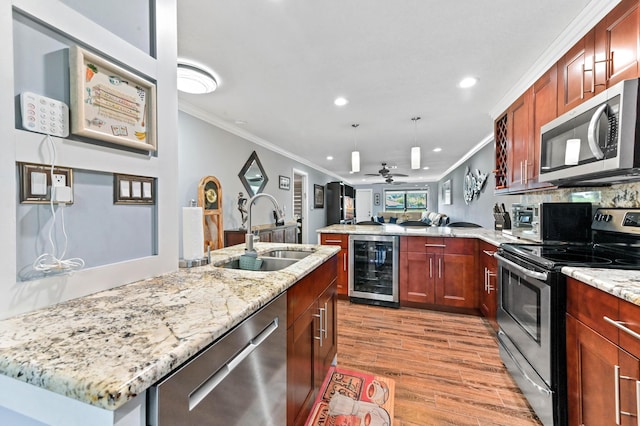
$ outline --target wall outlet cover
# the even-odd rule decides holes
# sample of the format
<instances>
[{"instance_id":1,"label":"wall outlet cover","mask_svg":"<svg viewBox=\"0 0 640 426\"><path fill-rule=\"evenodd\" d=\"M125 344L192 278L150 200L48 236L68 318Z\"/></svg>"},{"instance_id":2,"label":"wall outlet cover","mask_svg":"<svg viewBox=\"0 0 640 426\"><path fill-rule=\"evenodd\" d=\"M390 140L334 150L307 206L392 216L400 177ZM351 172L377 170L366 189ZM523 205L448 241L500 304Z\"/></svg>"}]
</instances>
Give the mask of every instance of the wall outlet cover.
<instances>
[{"instance_id":1,"label":"wall outlet cover","mask_svg":"<svg viewBox=\"0 0 640 426\"><path fill-rule=\"evenodd\" d=\"M56 187L61 187L66 186L66 176L63 174L58 174L54 173L52 179L52 185Z\"/></svg>"}]
</instances>

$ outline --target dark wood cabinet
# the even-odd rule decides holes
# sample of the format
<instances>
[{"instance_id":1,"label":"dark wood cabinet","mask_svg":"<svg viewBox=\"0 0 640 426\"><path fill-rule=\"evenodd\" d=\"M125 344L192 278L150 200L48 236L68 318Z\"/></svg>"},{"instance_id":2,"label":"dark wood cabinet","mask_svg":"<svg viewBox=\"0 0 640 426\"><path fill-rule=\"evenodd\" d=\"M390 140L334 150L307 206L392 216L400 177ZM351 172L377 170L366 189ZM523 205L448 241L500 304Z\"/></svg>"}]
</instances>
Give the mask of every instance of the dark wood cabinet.
<instances>
[{"instance_id":1,"label":"dark wood cabinet","mask_svg":"<svg viewBox=\"0 0 640 426\"><path fill-rule=\"evenodd\" d=\"M478 256L482 278L480 284L482 289L480 293L480 310L483 315L489 322L494 330L498 332L498 326L496 317L497 313L497 261L493 255L497 248L491 244L484 242L479 242Z\"/></svg>"},{"instance_id":2,"label":"dark wood cabinet","mask_svg":"<svg viewBox=\"0 0 640 426\"><path fill-rule=\"evenodd\" d=\"M245 230L224 230L224 247L227 247L239 244L245 244L245 238L247 231Z\"/></svg>"},{"instance_id":3,"label":"dark wood cabinet","mask_svg":"<svg viewBox=\"0 0 640 426\"><path fill-rule=\"evenodd\" d=\"M590 88L595 87L593 66L594 58L594 45L595 31L591 30L558 61L557 66L558 71L557 96L557 111L559 115L564 113L577 106L594 95L595 91Z\"/></svg>"},{"instance_id":4,"label":"dark wood cabinet","mask_svg":"<svg viewBox=\"0 0 640 426\"><path fill-rule=\"evenodd\" d=\"M624 329L637 333L640 329L640 307L632 304L574 279L567 278L567 372L569 425L637 425L640 381L640 340ZM606 319L617 322L618 327Z\"/></svg>"},{"instance_id":5,"label":"dark wood cabinet","mask_svg":"<svg viewBox=\"0 0 640 426\"><path fill-rule=\"evenodd\" d=\"M514 102L507 110L507 132L509 156L507 175L507 185L510 191L519 191L526 188L526 170L528 166L529 140L529 123L530 93L527 91Z\"/></svg>"},{"instance_id":6,"label":"dark wood cabinet","mask_svg":"<svg viewBox=\"0 0 640 426\"><path fill-rule=\"evenodd\" d=\"M258 232L259 241L266 242L289 243L297 243L297 223L289 223L282 226L261 226ZM224 230L224 246L226 247L238 244L242 244L245 242L246 230ZM257 227L253 227L254 231Z\"/></svg>"},{"instance_id":7,"label":"dark wood cabinet","mask_svg":"<svg viewBox=\"0 0 640 426\"><path fill-rule=\"evenodd\" d=\"M337 291L336 287L337 265L337 257L335 256L305 277L287 291L287 425L304 425L320 387L337 352Z\"/></svg>"},{"instance_id":8,"label":"dark wood cabinet","mask_svg":"<svg viewBox=\"0 0 640 426\"><path fill-rule=\"evenodd\" d=\"M541 127L557 117L558 116L557 103L557 66L554 65L534 83L531 89L531 106L530 111L531 115L530 119L531 123L529 141L528 151L525 170L526 174L525 181L528 189L535 189L547 187L551 187L551 184L544 182L539 182L540 162L541 132Z\"/></svg>"},{"instance_id":9,"label":"dark wood cabinet","mask_svg":"<svg viewBox=\"0 0 640 426\"><path fill-rule=\"evenodd\" d=\"M338 256L337 276L337 287L338 295L344 298L348 296L349 272L349 249L348 244L349 238L349 234L329 234L323 233L320 237L320 244L325 245L337 245L341 247L341 249L337 256Z\"/></svg>"},{"instance_id":10,"label":"dark wood cabinet","mask_svg":"<svg viewBox=\"0 0 640 426\"><path fill-rule=\"evenodd\" d=\"M476 240L460 238L420 237L400 237L400 267L399 276L400 304L406 306L426 307L430 305L435 306L473 309L477 307L477 289L475 283Z\"/></svg>"}]
</instances>

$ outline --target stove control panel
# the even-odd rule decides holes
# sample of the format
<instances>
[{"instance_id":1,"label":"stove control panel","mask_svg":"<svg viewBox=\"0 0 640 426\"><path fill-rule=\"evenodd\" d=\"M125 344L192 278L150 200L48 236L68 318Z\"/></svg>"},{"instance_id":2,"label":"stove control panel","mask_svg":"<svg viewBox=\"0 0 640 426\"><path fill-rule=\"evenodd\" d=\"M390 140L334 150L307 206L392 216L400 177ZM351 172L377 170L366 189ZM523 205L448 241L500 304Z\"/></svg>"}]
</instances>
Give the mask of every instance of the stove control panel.
<instances>
[{"instance_id":1,"label":"stove control panel","mask_svg":"<svg viewBox=\"0 0 640 426\"><path fill-rule=\"evenodd\" d=\"M599 231L620 232L625 233L640 234L640 209L612 208L599 208L593 216L592 229Z\"/></svg>"}]
</instances>

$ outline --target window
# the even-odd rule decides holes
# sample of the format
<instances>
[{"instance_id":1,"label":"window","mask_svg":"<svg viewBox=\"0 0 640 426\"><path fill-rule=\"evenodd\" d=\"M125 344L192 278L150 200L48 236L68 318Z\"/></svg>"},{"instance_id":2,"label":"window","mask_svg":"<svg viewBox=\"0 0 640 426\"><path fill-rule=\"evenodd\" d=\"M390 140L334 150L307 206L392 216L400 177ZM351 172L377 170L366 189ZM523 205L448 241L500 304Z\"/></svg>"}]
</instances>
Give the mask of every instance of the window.
<instances>
[{"instance_id":1,"label":"window","mask_svg":"<svg viewBox=\"0 0 640 426\"><path fill-rule=\"evenodd\" d=\"M385 191L385 211L424 210L427 208L428 192L424 190L404 191L393 191Z\"/></svg>"}]
</instances>

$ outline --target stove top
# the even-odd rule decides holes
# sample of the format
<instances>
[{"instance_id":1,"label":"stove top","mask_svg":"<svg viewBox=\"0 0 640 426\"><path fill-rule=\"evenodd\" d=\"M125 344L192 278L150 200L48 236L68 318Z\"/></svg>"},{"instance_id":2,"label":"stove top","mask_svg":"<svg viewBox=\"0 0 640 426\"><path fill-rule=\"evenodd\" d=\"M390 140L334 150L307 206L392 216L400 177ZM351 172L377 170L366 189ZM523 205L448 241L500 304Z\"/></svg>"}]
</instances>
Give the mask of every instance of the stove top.
<instances>
[{"instance_id":1,"label":"stove top","mask_svg":"<svg viewBox=\"0 0 640 426\"><path fill-rule=\"evenodd\" d=\"M564 266L576 266L600 268L632 269L640 271L640 209L599 208L594 215L592 223L592 243L580 243L562 242L529 244L509 243L501 246L503 252L535 264L546 269L558 269Z\"/></svg>"}]
</instances>

